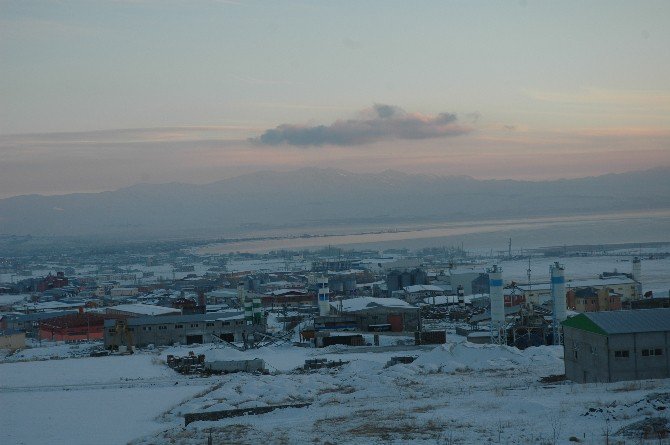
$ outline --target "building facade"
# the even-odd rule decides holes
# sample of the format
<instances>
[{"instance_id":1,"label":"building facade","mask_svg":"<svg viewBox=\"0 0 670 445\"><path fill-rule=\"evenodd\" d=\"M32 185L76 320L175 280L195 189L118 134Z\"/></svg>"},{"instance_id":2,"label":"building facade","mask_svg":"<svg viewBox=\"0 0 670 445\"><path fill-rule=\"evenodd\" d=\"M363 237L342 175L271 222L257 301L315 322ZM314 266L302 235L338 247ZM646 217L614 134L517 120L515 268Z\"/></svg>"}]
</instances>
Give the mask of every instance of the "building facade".
<instances>
[{"instance_id":1,"label":"building facade","mask_svg":"<svg viewBox=\"0 0 670 445\"><path fill-rule=\"evenodd\" d=\"M584 313L568 319L562 323L564 336L564 357L566 377L579 383L609 382L670 377L670 309L658 309L626 310L617 311Z\"/></svg>"},{"instance_id":2,"label":"building facade","mask_svg":"<svg viewBox=\"0 0 670 445\"><path fill-rule=\"evenodd\" d=\"M105 321L104 342L106 348L115 348L123 345L127 346L142 347L152 344L156 346L168 346L177 343L181 344L210 343L221 341L238 342L244 342L246 337L258 332L265 332L265 323L252 325L248 325L245 321L243 312L230 312L228 313L217 313L153 317L142 317L130 318L121 322L110 320Z\"/></svg>"},{"instance_id":3,"label":"building facade","mask_svg":"<svg viewBox=\"0 0 670 445\"><path fill-rule=\"evenodd\" d=\"M365 331L388 330L394 332L415 332L420 330L420 309L402 300L394 298L384 298L361 297L331 303L332 312L356 320L357 329Z\"/></svg>"}]
</instances>

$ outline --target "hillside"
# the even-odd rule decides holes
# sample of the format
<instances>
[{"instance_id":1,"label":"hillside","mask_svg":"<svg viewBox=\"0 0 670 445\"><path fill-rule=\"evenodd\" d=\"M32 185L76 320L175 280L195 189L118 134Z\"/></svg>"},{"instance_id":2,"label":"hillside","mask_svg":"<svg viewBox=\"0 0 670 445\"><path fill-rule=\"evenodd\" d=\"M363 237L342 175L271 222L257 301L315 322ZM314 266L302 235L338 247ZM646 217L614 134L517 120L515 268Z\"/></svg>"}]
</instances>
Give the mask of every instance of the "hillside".
<instances>
[{"instance_id":1,"label":"hillside","mask_svg":"<svg viewBox=\"0 0 670 445\"><path fill-rule=\"evenodd\" d=\"M93 236L139 238L227 236L259 229L315 227L336 224L370 223L387 227L391 223L534 217L670 209L670 169L661 169L578 179L538 182L503 180L478 180L468 177L413 175L392 171L375 174L358 174L332 169L307 168L289 172L258 172L203 185L174 183L153 185L141 184L109 192L72 194L56 196L26 195L0 200L0 234L19 235L88 237Z\"/></svg>"}]
</instances>

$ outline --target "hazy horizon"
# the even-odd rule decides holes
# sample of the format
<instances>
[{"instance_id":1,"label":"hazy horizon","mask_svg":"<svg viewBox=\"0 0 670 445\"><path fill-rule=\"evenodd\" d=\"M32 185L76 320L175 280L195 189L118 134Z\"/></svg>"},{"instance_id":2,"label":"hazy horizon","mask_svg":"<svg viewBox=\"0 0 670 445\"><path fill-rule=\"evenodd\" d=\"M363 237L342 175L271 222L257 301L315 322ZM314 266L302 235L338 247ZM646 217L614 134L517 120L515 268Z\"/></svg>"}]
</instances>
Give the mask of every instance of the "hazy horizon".
<instances>
[{"instance_id":1,"label":"hazy horizon","mask_svg":"<svg viewBox=\"0 0 670 445\"><path fill-rule=\"evenodd\" d=\"M343 2L333 3L149 0L134 2L69 0L65 1L0 1L0 195L4 197L35 193L50 194L113 190L139 183L205 183L262 170L286 171L304 167L331 167L359 173L395 169L403 172L530 180L584 177L670 166L670 59L663 57L670 45L669 2L425 2L418 5L399 2Z\"/></svg>"},{"instance_id":2,"label":"hazy horizon","mask_svg":"<svg viewBox=\"0 0 670 445\"><path fill-rule=\"evenodd\" d=\"M356 171L337 168L332 169L313 166L279 169L265 169L235 174L208 181L195 181L137 182L113 188L86 190L60 191L46 190L42 192L25 193L5 196L0 191L0 200L10 198L33 195L46 197L53 196L63 196L75 194L92 194L117 191L128 188L147 185L156 186L175 184L189 186L195 186L213 184L219 182L258 174L283 173L296 173L313 169L326 171L330 170L358 175L381 175L385 173L396 173L411 176L422 176L440 178L469 178L478 181L508 181L536 183L555 182L555 181L589 179L612 175L630 174L670 170L670 165L640 170L633 170L572 177L540 178L531 179L507 177L480 177L463 174L428 174L402 171L397 169L388 169L364 171Z\"/></svg>"}]
</instances>

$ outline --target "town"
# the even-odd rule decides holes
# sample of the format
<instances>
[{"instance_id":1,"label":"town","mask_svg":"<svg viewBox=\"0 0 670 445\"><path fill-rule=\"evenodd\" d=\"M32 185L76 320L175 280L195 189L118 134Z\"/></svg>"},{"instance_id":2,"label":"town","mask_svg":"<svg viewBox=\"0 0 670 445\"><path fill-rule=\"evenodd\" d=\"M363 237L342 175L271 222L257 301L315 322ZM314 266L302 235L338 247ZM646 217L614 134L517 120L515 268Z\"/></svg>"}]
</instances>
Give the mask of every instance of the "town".
<instances>
[{"instance_id":1,"label":"town","mask_svg":"<svg viewBox=\"0 0 670 445\"><path fill-rule=\"evenodd\" d=\"M174 373L174 385L199 391L162 415L171 421L163 426L165 438L180 437L185 426L194 443L204 443L207 434L231 441L229 424L240 428L238 416L281 416L293 409L314 412L325 394L356 392L348 383L356 363L374 362L374 367L360 372L393 373L402 366L415 380L427 373L420 386L427 389L436 370L441 378L462 379L470 385L494 372L515 378L489 382L497 392L514 385L519 378L569 396L581 385L637 381L646 383L634 389L646 389L653 379L669 379L670 281L666 272L670 258L668 245L578 247L513 251L504 251L463 250L463 246L419 249L351 250L330 246L315 250L275 251L263 254L200 254L193 247L168 245L146 254L136 247L103 252L74 250L69 253L8 257L0 259L0 347L4 351L0 370L3 374L2 392L14 392L27 383L9 375L35 371L29 365L61 359L75 367L66 371L72 379L92 365L116 368L117 378L141 382L141 388L157 384L164 388L166 377ZM301 386L311 373L328 378L331 389L322 394L316 387L297 397L259 394L243 403L232 403L229 390L278 380ZM647 417L636 422L612 413L605 414L612 436L665 439L668 433L667 421ZM404 431L360 432L364 437L445 440L445 425L428 427L420 423ZM593 427L583 423L570 435L579 440L595 441ZM507 434L529 444L542 437L506 426ZM471 441L464 425L450 432L450 440ZM249 437L263 437L262 429L247 425ZM309 429L285 440L304 439L316 432ZM350 436L332 436L333 442L363 437L350 431ZM116 386L103 378L90 384ZM154 441L149 437L128 437L124 440ZM137 368L127 364L139 359L146 362ZM36 383L50 378L34 375ZM59 387L59 378L48 386ZM60 390L75 389L66 384Z\"/></svg>"}]
</instances>

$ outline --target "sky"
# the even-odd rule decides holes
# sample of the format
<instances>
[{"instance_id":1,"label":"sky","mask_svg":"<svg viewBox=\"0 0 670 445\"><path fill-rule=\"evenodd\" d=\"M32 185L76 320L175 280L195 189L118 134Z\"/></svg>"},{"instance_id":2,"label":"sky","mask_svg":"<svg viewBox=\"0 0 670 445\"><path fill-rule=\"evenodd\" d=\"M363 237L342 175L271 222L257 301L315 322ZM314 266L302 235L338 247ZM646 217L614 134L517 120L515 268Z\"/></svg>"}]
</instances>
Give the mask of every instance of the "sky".
<instances>
[{"instance_id":1,"label":"sky","mask_svg":"<svg viewBox=\"0 0 670 445\"><path fill-rule=\"evenodd\" d=\"M142 182L204 183L259 170L291 170L306 166L333 167L361 173L391 169L415 173L537 180L578 177L670 166L670 3L666 1L364 1L339 2L226 0L0 1L0 198L29 193L51 194L110 190Z\"/></svg>"}]
</instances>

